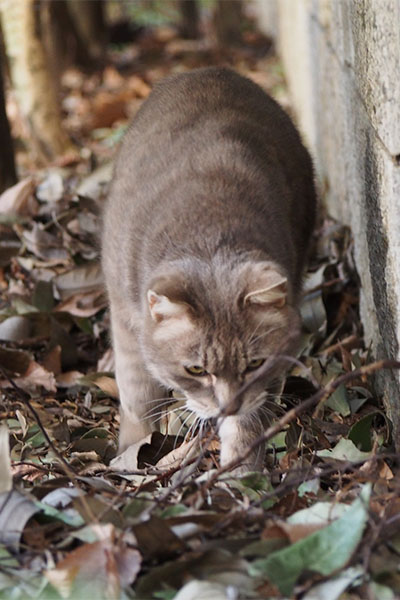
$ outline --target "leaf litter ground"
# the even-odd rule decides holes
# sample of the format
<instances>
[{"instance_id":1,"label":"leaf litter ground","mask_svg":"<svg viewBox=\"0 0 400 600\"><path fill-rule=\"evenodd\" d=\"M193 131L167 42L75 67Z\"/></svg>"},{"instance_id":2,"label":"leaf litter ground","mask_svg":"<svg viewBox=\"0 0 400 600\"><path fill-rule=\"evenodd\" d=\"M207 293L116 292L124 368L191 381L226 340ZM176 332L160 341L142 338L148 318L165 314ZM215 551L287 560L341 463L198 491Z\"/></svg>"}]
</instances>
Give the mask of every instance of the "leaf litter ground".
<instances>
[{"instance_id":1,"label":"leaf litter ground","mask_svg":"<svg viewBox=\"0 0 400 600\"><path fill-rule=\"evenodd\" d=\"M262 36L249 32L246 44L226 53L202 42L181 41L171 28L147 32L136 44L115 53L104 73L87 76L69 69L63 77L65 126L84 148L81 154L45 170L34 170L28 155L19 156L24 179L0 197L0 361L1 411L0 447L0 596L6 598L151 598L184 600L258 598L348 599L352 598L389 599L399 597L400 509L399 486L389 422L371 384L371 375L384 365L375 363L364 345L358 313L359 292L349 231L328 217L320 218L302 304L304 327L301 348L288 376L282 397L271 408L271 426L267 432L266 471L239 478L218 465L219 442L212 427L198 431L179 397L171 397L160 419L160 430L114 463L118 430L118 404L108 332L109 323L98 260L99 215L111 174L111 158L131 116L148 94L153 83L166 74L209 64L230 64L259 83L290 110L279 65ZM135 60L134 74L122 71L128 55ZM139 467L126 473L119 470L137 462Z\"/></svg>"}]
</instances>

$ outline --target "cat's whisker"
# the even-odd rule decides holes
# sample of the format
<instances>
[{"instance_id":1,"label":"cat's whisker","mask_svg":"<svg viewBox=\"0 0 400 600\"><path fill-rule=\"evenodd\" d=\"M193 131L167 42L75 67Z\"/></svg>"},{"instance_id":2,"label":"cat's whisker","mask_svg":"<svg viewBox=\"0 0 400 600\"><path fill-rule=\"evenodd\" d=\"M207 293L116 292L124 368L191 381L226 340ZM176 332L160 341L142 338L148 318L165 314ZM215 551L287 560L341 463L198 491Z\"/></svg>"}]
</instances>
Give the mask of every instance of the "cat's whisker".
<instances>
[{"instance_id":1,"label":"cat's whisker","mask_svg":"<svg viewBox=\"0 0 400 600\"><path fill-rule=\"evenodd\" d=\"M192 415L194 413L190 412L189 414L183 422L180 427L177 434L176 433L173 449L175 450L178 439L182 430L185 426L187 422Z\"/></svg>"},{"instance_id":2,"label":"cat's whisker","mask_svg":"<svg viewBox=\"0 0 400 600\"><path fill-rule=\"evenodd\" d=\"M140 422L148 420L152 420L161 415L162 418L162 416L168 414L166 413L171 414L181 412L186 412L186 410L189 410L182 407L177 407L174 409L169 409L168 411L166 407L158 412L145 416L140 419ZM156 422L158 421L153 421Z\"/></svg>"},{"instance_id":3,"label":"cat's whisker","mask_svg":"<svg viewBox=\"0 0 400 600\"><path fill-rule=\"evenodd\" d=\"M249 346L252 342L256 333L261 326L262 326L263 322L261 321L259 321L259 322L251 334L248 341Z\"/></svg>"},{"instance_id":4,"label":"cat's whisker","mask_svg":"<svg viewBox=\"0 0 400 600\"><path fill-rule=\"evenodd\" d=\"M151 399L146 401L146 404L150 404L165 400L170 400L168 401L172 402L174 401L174 397L168 396L164 396L160 398Z\"/></svg>"},{"instance_id":5,"label":"cat's whisker","mask_svg":"<svg viewBox=\"0 0 400 600\"><path fill-rule=\"evenodd\" d=\"M200 419L199 438L201 455L204 456L205 452L205 450L203 444L203 440L205 435L204 428L207 422L207 420L202 418Z\"/></svg>"},{"instance_id":6,"label":"cat's whisker","mask_svg":"<svg viewBox=\"0 0 400 600\"><path fill-rule=\"evenodd\" d=\"M193 436L195 430L200 420L200 416L196 416L194 421L193 422L190 426L186 434L185 433L184 441Z\"/></svg>"},{"instance_id":7,"label":"cat's whisker","mask_svg":"<svg viewBox=\"0 0 400 600\"><path fill-rule=\"evenodd\" d=\"M159 399L145 402L147 403L145 404L150 404L158 406L160 405L169 404L173 404L173 403L170 398L161 398ZM150 409L154 408L154 406L151 406Z\"/></svg>"},{"instance_id":8,"label":"cat's whisker","mask_svg":"<svg viewBox=\"0 0 400 600\"><path fill-rule=\"evenodd\" d=\"M278 325L277 327L271 328L259 335L254 339L249 342L249 347L253 346L254 344L264 337L271 334L276 331L280 329L280 328Z\"/></svg>"},{"instance_id":9,"label":"cat's whisker","mask_svg":"<svg viewBox=\"0 0 400 600\"><path fill-rule=\"evenodd\" d=\"M171 403L169 402L161 402L154 406L149 409L149 410L144 413L144 416L146 416L159 409L162 407L165 407L165 410ZM183 407L178 407L179 409L184 408L184 405L181 406Z\"/></svg>"},{"instance_id":10,"label":"cat's whisker","mask_svg":"<svg viewBox=\"0 0 400 600\"><path fill-rule=\"evenodd\" d=\"M154 424L162 420L163 417L168 417L169 420L170 415L174 415L174 413L178 414L180 410L181 409L175 409L170 411L165 410L160 413L159 414L158 418L157 418L151 422L154 423Z\"/></svg>"}]
</instances>

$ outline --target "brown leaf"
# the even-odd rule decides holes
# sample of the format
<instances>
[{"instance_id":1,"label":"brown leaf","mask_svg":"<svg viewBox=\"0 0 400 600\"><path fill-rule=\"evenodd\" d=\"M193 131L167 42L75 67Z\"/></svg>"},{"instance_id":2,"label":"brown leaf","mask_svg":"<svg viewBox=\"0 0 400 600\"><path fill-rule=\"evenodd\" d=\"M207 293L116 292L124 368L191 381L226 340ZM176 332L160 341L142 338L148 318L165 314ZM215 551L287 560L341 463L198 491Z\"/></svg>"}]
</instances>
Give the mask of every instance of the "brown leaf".
<instances>
[{"instance_id":1,"label":"brown leaf","mask_svg":"<svg viewBox=\"0 0 400 600\"><path fill-rule=\"evenodd\" d=\"M12 376L25 374L27 371L31 362L30 355L26 352L23 351L10 349L0 346L0 365Z\"/></svg>"},{"instance_id":2,"label":"brown leaf","mask_svg":"<svg viewBox=\"0 0 400 600\"><path fill-rule=\"evenodd\" d=\"M316 531L325 527L326 525L325 523L319 524L314 523L308 524L293 524L284 522L280 522L279 527L284 531L291 543L294 543L310 535Z\"/></svg>"},{"instance_id":3,"label":"brown leaf","mask_svg":"<svg viewBox=\"0 0 400 600\"><path fill-rule=\"evenodd\" d=\"M23 376L16 379L14 382L24 390L30 390L34 389L38 386L43 386L47 391L56 392L56 380L54 374L43 367L33 360L29 365L28 369Z\"/></svg>"},{"instance_id":4,"label":"brown leaf","mask_svg":"<svg viewBox=\"0 0 400 600\"><path fill-rule=\"evenodd\" d=\"M155 557L166 556L176 552L182 552L186 547L183 541L173 533L164 520L154 516L150 519L136 524L132 528L142 553L144 557Z\"/></svg>"},{"instance_id":5,"label":"brown leaf","mask_svg":"<svg viewBox=\"0 0 400 600\"><path fill-rule=\"evenodd\" d=\"M43 357L42 362L43 367L48 371L52 372L56 376L61 373L61 352L62 350L60 345L56 345Z\"/></svg>"},{"instance_id":6,"label":"brown leaf","mask_svg":"<svg viewBox=\"0 0 400 600\"><path fill-rule=\"evenodd\" d=\"M151 90L150 86L142 79L138 75L133 75L129 77L128 84L129 88L140 98L146 98L149 94Z\"/></svg>"},{"instance_id":7,"label":"brown leaf","mask_svg":"<svg viewBox=\"0 0 400 600\"><path fill-rule=\"evenodd\" d=\"M110 127L117 121L126 120L128 116L126 108L127 103L131 97L131 95L127 89L119 94L103 91L96 96L92 104L91 118L91 122L90 124L93 129Z\"/></svg>"},{"instance_id":8,"label":"brown leaf","mask_svg":"<svg viewBox=\"0 0 400 600\"><path fill-rule=\"evenodd\" d=\"M103 289L88 292L75 294L58 304L54 310L59 312L60 311L67 312L75 316L82 317L89 317L94 315L107 306L107 301Z\"/></svg>"},{"instance_id":9,"label":"brown leaf","mask_svg":"<svg viewBox=\"0 0 400 600\"><path fill-rule=\"evenodd\" d=\"M11 215L15 214L21 216L33 216L37 214L38 210L38 204L33 195L34 187L34 178L28 177L5 191L0 196L0 214L4 214Z\"/></svg>"},{"instance_id":10,"label":"brown leaf","mask_svg":"<svg viewBox=\"0 0 400 600\"><path fill-rule=\"evenodd\" d=\"M118 387L116 381L111 377L103 375L93 381L94 384L98 387L105 393L109 395L114 398L119 399L119 394Z\"/></svg>"},{"instance_id":11,"label":"brown leaf","mask_svg":"<svg viewBox=\"0 0 400 600\"><path fill-rule=\"evenodd\" d=\"M84 375L80 371L74 370L72 371L68 371L63 373L57 374L56 379L57 384L59 387L63 387L67 388L72 386L77 385Z\"/></svg>"},{"instance_id":12,"label":"brown leaf","mask_svg":"<svg viewBox=\"0 0 400 600\"><path fill-rule=\"evenodd\" d=\"M72 596L74 589L79 591L79 597L102 598L119 597L121 589L133 583L140 569L141 561L141 555L137 550L130 548L121 540L116 540L115 530L112 524L92 526L100 540L92 543L86 543L70 553L61 561L57 564L56 568L45 572L46 577L64 599Z\"/></svg>"},{"instance_id":13,"label":"brown leaf","mask_svg":"<svg viewBox=\"0 0 400 600\"><path fill-rule=\"evenodd\" d=\"M181 445L164 456L157 462L156 467L163 469L170 469L179 466L183 460L189 460L193 457L197 456L201 450L200 445L200 441L198 435L195 438L189 441L181 443Z\"/></svg>"},{"instance_id":14,"label":"brown leaf","mask_svg":"<svg viewBox=\"0 0 400 600\"><path fill-rule=\"evenodd\" d=\"M42 226L34 222L31 231L25 230L22 233L22 237L29 251L33 253L36 256L46 261L50 264L67 264L69 261L69 253L62 245L62 238L52 234L45 230L44 230Z\"/></svg>"},{"instance_id":15,"label":"brown leaf","mask_svg":"<svg viewBox=\"0 0 400 600\"><path fill-rule=\"evenodd\" d=\"M103 279L99 262L94 261L71 270L55 277L54 280L61 299L64 300L78 293L87 293L91 291L102 289L103 291Z\"/></svg>"}]
</instances>

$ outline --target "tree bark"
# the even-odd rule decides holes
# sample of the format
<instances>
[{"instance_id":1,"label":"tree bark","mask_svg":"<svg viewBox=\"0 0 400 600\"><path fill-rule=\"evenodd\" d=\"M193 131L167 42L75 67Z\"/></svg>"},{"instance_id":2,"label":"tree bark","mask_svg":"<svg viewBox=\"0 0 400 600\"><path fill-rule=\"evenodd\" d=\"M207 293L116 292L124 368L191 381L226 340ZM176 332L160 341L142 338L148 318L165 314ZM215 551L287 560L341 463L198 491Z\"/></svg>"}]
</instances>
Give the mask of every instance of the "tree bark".
<instances>
[{"instance_id":1,"label":"tree bark","mask_svg":"<svg viewBox=\"0 0 400 600\"><path fill-rule=\"evenodd\" d=\"M0 193L17 182L14 158L14 152L10 129L6 113L5 104L4 85L1 60L0 63L0 141Z\"/></svg>"},{"instance_id":2,"label":"tree bark","mask_svg":"<svg viewBox=\"0 0 400 600\"><path fill-rule=\"evenodd\" d=\"M90 69L94 66L86 45L79 32L69 10L67 0L41 0L41 21L43 25L46 54L49 59L50 66L53 76L57 77L68 67L74 64L78 65L85 70Z\"/></svg>"},{"instance_id":3,"label":"tree bark","mask_svg":"<svg viewBox=\"0 0 400 600\"><path fill-rule=\"evenodd\" d=\"M181 18L181 24L180 28L182 37L189 39L197 39L199 36L199 14L197 0L180 0L179 4L180 8Z\"/></svg>"},{"instance_id":4,"label":"tree bark","mask_svg":"<svg viewBox=\"0 0 400 600\"><path fill-rule=\"evenodd\" d=\"M241 0L217 0L214 16L214 23L216 34L218 44L222 46L239 44L241 40L241 30L243 19L242 5Z\"/></svg>"},{"instance_id":5,"label":"tree bark","mask_svg":"<svg viewBox=\"0 0 400 600\"><path fill-rule=\"evenodd\" d=\"M107 41L107 32L104 9L105 3L103 0L69 0L68 5L69 9L81 38L86 46L86 51L91 60L101 66L105 62L105 58Z\"/></svg>"},{"instance_id":6,"label":"tree bark","mask_svg":"<svg viewBox=\"0 0 400 600\"><path fill-rule=\"evenodd\" d=\"M62 127L59 107L54 83L50 76L42 41L42 34L40 20L40 3L36 0L3 0L0 4L2 24L7 53L10 63L12 84L15 90L20 111L29 135L29 144L39 164L45 164L74 149Z\"/></svg>"}]
</instances>

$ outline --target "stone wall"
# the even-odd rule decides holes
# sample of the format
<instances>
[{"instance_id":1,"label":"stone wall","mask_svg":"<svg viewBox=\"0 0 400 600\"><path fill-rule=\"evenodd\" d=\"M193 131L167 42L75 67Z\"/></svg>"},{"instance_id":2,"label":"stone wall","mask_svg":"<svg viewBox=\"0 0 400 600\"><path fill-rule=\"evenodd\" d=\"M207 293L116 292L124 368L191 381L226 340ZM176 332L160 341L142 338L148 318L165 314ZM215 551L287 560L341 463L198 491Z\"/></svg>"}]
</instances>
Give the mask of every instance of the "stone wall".
<instances>
[{"instance_id":1,"label":"stone wall","mask_svg":"<svg viewBox=\"0 0 400 600\"><path fill-rule=\"evenodd\" d=\"M355 258L362 286L361 313L367 343L371 341L376 357L399 358L400 326L400 0L255 0L261 27L276 39L279 52L282 58L298 122L314 158L319 184L330 213L352 227L355 243ZM400 449L400 389L398 373L387 373L378 377L378 384L383 392L389 415L393 422L397 444Z\"/></svg>"}]
</instances>

